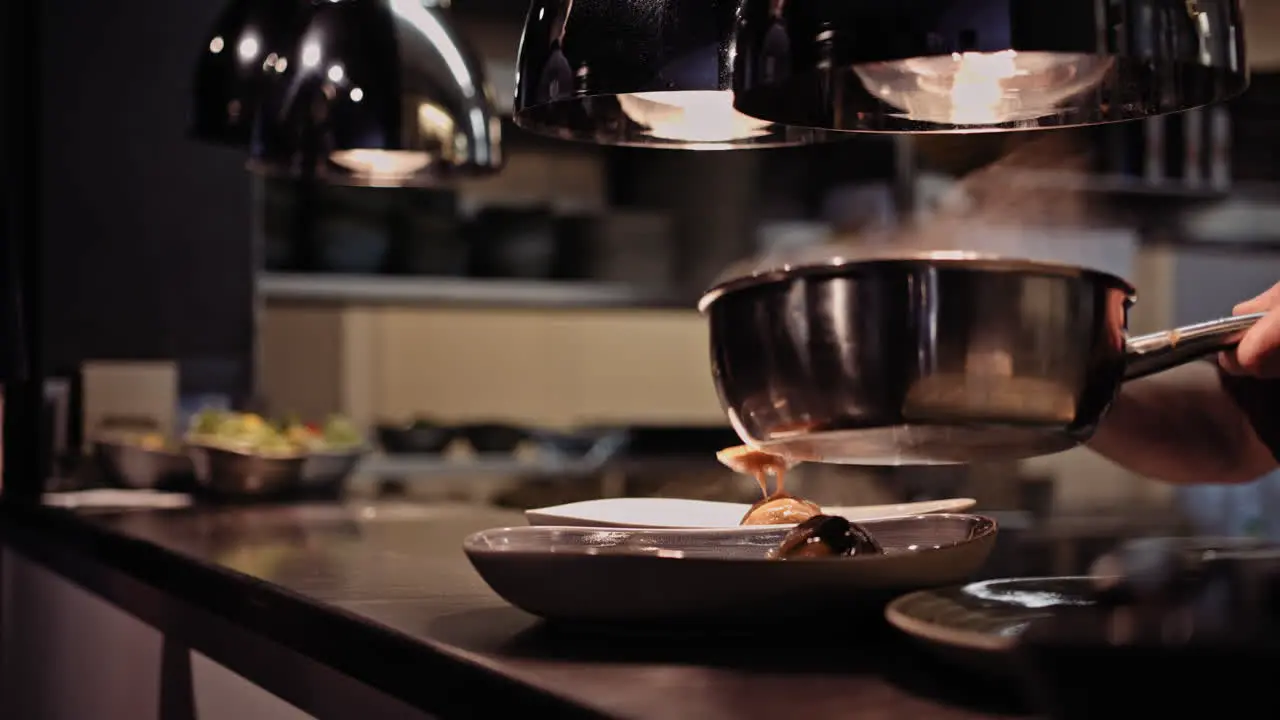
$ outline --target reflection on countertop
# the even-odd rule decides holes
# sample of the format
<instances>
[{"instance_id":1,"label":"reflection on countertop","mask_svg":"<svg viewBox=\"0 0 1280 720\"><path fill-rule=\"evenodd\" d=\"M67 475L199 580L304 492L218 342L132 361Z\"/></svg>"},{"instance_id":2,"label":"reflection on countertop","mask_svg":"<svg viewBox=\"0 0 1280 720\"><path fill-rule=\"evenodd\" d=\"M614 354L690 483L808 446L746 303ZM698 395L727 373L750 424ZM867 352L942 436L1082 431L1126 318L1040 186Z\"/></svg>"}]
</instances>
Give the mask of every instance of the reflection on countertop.
<instances>
[{"instance_id":1,"label":"reflection on countertop","mask_svg":"<svg viewBox=\"0 0 1280 720\"><path fill-rule=\"evenodd\" d=\"M847 653L848 645L834 640L806 647L803 653L726 639L676 643L632 637L623 645L559 632L501 601L483 582L464 557L460 543L466 535L487 528L525 524L520 512L474 505L346 498L342 502L199 507L190 509L85 513L0 507L0 536L23 553L52 564L88 561L109 567L269 637L358 678L382 678L385 691L411 696L425 692L420 674L396 672L393 667L421 667L440 662L454 663L458 672L488 673L560 698L570 706L593 708L609 716L662 717L666 693L677 693L692 717L763 717L800 683L823 708L870 701L874 711L893 717L987 717L1008 712L1008 694L949 685L905 644L862 636L860 642L877 644L875 654ZM996 513L1003 530L982 578L1080 572L1099 553L1126 536L1171 533L1175 520L1135 515L1095 517L1050 516L1040 521L1025 513ZM749 686L754 697L751 711L726 715L725 703ZM885 674L902 671L908 685L885 680ZM840 668L841 683L825 683L832 668ZM779 653L789 659L785 674L777 665ZM636 662L662 678L637 672Z\"/></svg>"}]
</instances>

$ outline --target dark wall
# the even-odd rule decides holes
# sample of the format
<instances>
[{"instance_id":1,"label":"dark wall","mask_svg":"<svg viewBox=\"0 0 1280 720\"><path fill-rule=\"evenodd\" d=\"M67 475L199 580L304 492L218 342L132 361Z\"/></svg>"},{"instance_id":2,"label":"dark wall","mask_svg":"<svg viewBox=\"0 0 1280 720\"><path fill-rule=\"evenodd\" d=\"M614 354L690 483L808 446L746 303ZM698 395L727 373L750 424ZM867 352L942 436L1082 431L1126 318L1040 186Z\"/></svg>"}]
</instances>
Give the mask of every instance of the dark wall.
<instances>
[{"instance_id":1,"label":"dark wall","mask_svg":"<svg viewBox=\"0 0 1280 720\"><path fill-rule=\"evenodd\" d=\"M1277 132L1277 114L1280 110L1280 73L1253 73L1250 88L1241 96L1229 104L1232 115L1233 143L1232 165L1234 178L1243 181L1280 181L1280 166L1275 160L1277 147L1280 143L1280 136Z\"/></svg>"},{"instance_id":2,"label":"dark wall","mask_svg":"<svg viewBox=\"0 0 1280 720\"><path fill-rule=\"evenodd\" d=\"M166 358L234 361L241 384L247 377L252 344L250 185L241 153L202 145L185 137L192 63L223 0L101 2L96 0L43 0L44 232L47 283L46 306L50 365L61 371L93 358L130 359Z\"/></svg>"}]
</instances>

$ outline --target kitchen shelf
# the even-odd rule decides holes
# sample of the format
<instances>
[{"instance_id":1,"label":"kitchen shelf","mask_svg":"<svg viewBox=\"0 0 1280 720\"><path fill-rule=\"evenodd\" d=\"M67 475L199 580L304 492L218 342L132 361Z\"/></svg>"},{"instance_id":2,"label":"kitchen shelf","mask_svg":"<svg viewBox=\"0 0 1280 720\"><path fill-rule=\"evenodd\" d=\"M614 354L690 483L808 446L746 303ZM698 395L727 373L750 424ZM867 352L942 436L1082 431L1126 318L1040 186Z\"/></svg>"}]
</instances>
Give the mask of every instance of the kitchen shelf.
<instances>
[{"instance_id":1,"label":"kitchen shelf","mask_svg":"<svg viewBox=\"0 0 1280 720\"><path fill-rule=\"evenodd\" d=\"M466 459L447 458L431 455L372 455L360 462L353 474L366 477L389 478L405 478L417 476L456 476L536 475L585 476L609 470L622 471L717 467L719 462L711 455L634 458L623 457L603 460L586 458L580 459L541 458L537 459L520 459L508 455L484 456Z\"/></svg>"},{"instance_id":2,"label":"kitchen shelf","mask_svg":"<svg viewBox=\"0 0 1280 720\"><path fill-rule=\"evenodd\" d=\"M1154 182L1138 177L1124 175L1030 170L1010 170L1005 177L1010 185L1023 189L1031 188L1116 196L1130 198L1147 198L1186 202L1212 202L1246 191L1274 194L1274 188L1266 187L1235 185L1223 188L1206 184L1194 186L1175 178Z\"/></svg>"},{"instance_id":3,"label":"kitchen shelf","mask_svg":"<svg viewBox=\"0 0 1280 720\"><path fill-rule=\"evenodd\" d=\"M482 455L471 459L457 459L428 455L408 455L373 455L363 460L357 467L354 474L385 478L417 476L469 476L539 474L584 475L598 471L602 466L601 462L570 459L549 459L527 460L505 455L487 457Z\"/></svg>"},{"instance_id":4,"label":"kitchen shelf","mask_svg":"<svg viewBox=\"0 0 1280 720\"><path fill-rule=\"evenodd\" d=\"M259 273L257 284L260 294L267 301L292 301L346 304L457 304L530 307L624 307L692 308L692 303L678 300L667 293L639 288L620 283L467 278L440 276L404 276L280 273Z\"/></svg>"}]
</instances>

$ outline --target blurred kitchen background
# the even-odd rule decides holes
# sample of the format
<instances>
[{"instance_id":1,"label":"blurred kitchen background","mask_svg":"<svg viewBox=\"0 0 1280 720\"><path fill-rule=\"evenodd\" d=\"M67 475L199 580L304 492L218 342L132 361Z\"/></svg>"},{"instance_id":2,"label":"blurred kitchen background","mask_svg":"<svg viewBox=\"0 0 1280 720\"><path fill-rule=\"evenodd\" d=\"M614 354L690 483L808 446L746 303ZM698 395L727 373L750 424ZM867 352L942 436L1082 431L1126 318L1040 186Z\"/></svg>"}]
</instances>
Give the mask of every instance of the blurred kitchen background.
<instances>
[{"instance_id":1,"label":"blurred kitchen background","mask_svg":"<svg viewBox=\"0 0 1280 720\"><path fill-rule=\"evenodd\" d=\"M734 441L710 383L704 322L694 308L698 296L730 262L765 252L787 252L839 238L849 242L957 199L955 181L1008 151L1004 135L858 140L806 148L745 152L629 150L549 141L505 126L507 168L496 177L436 191L309 186L250 177L242 153L203 145L186 138L192 63L221 1L100 3L77 0L45 4L45 104L47 350L62 433L54 436L63 453L83 445L104 425L136 422L176 434L199 407L232 406L319 420L335 412L350 417L386 448L366 458L349 482L348 492L534 507L602 496L654 495L752 501L753 481L729 475L715 464L713 451ZM1280 280L1280 134L1274 131L1280 99L1280 3L1252 3L1248 38L1255 75L1251 91L1223 108L1076 133L1089 152L1088 170L1036 167L1008 181L1048 197L1087 197L1098 213L1039 228L1021 216L1016 228L1059 244L1103 247L1098 262L1134 281L1142 293L1130 326L1137 333L1228 314L1233 305ZM1175 490L1122 471L1084 449L1016 465L918 469L802 468L792 489L825 503L870 503L964 495L1018 523L1053 516L1055 532L1104 535L1120 525L1135 533L1190 523L1219 532L1280 535L1280 480L1229 489ZM458 0L451 9L457 24L484 55L495 94L508 109L524 2Z\"/></svg>"}]
</instances>

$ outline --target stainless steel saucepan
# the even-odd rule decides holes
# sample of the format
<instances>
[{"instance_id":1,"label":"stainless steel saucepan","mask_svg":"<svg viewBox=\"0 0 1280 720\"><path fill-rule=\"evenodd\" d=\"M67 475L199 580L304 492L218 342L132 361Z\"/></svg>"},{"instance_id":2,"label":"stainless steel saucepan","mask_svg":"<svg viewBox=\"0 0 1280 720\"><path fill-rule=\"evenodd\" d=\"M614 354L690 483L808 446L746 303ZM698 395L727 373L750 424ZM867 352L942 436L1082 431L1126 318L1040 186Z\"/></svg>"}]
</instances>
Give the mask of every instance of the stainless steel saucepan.
<instances>
[{"instance_id":1,"label":"stainless steel saucepan","mask_svg":"<svg viewBox=\"0 0 1280 720\"><path fill-rule=\"evenodd\" d=\"M719 283L698 304L709 319L714 382L732 424L745 443L794 459L857 464L933 464L1021 458L1060 452L1088 440L1124 381L1155 373L1233 346L1259 315L1239 316L1128 339L1126 315L1135 298L1134 287L1117 276L1072 266L938 251L863 257L764 270Z\"/></svg>"}]
</instances>

